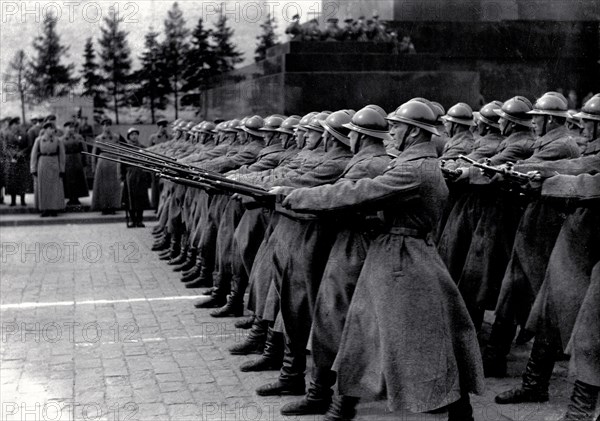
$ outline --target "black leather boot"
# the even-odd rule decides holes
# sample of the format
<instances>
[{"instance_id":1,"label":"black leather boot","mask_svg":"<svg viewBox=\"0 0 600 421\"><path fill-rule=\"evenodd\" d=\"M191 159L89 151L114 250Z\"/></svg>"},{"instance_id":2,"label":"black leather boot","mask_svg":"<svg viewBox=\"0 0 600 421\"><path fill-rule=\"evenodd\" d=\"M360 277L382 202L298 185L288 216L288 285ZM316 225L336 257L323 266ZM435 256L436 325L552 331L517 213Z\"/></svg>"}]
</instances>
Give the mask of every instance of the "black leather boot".
<instances>
[{"instance_id":1,"label":"black leather boot","mask_svg":"<svg viewBox=\"0 0 600 421\"><path fill-rule=\"evenodd\" d=\"M233 293L228 296L226 304L222 307L217 310L210 312L210 316L215 318L236 317L242 317L244 313L243 296L242 299L233 295Z\"/></svg>"},{"instance_id":2,"label":"black leather boot","mask_svg":"<svg viewBox=\"0 0 600 421\"><path fill-rule=\"evenodd\" d=\"M264 350L266 340L269 327L269 322L257 317L247 337L244 341L229 348L229 352L233 355L242 355L257 354L262 355Z\"/></svg>"},{"instance_id":3,"label":"black leather boot","mask_svg":"<svg viewBox=\"0 0 600 421\"><path fill-rule=\"evenodd\" d=\"M279 379L275 382L259 387L255 392L260 396L302 395L305 395L305 380L306 356L305 352L300 352L292 350L289 338L285 337L284 344L285 344L283 362L280 372Z\"/></svg>"},{"instance_id":4,"label":"black leather boot","mask_svg":"<svg viewBox=\"0 0 600 421\"><path fill-rule=\"evenodd\" d=\"M158 252L169 249L171 238L170 234L167 233L154 243L152 247L152 251L158 251Z\"/></svg>"},{"instance_id":5,"label":"black leather boot","mask_svg":"<svg viewBox=\"0 0 600 421\"><path fill-rule=\"evenodd\" d=\"M336 380L336 374L328 368L321 368L314 366L312 372L312 378L307 395L301 400L289 403L285 405L281 408L281 414L285 416L298 415L304 415L325 414L327 411L332 401L332 397L333 393L332 388Z\"/></svg>"},{"instance_id":6,"label":"black leather boot","mask_svg":"<svg viewBox=\"0 0 600 421\"><path fill-rule=\"evenodd\" d=\"M194 265L191 269L183 273L181 280L183 282L190 282L196 280L200 277L202 264L201 265L202 258L198 255L197 255L195 260Z\"/></svg>"},{"instance_id":7,"label":"black leather boot","mask_svg":"<svg viewBox=\"0 0 600 421\"><path fill-rule=\"evenodd\" d=\"M492 327L489 340L483 352L483 364L485 377L494 377L499 378L506 377L507 373L507 356L510 351L512 342L516 332L516 324L497 318Z\"/></svg>"},{"instance_id":8,"label":"black leather boot","mask_svg":"<svg viewBox=\"0 0 600 421\"><path fill-rule=\"evenodd\" d=\"M255 316L250 316L237 321L234 324L235 327L239 329L245 329L243 330L251 329L254 322Z\"/></svg>"},{"instance_id":9,"label":"black leather boot","mask_svg":"<svg viewBox=\"0 0 600 421\"><path fill-rule=\"evenodd\" d=\"M167 253L162 254L159 256L160 260L170 260L174 259L179 255L181 248L181 235L174 234L176 235L172 235L169 249Z\"/></svg>"},{"instance_id":10,"label":"black leather boot","mask_svg":"<svg viewBox=\"0 0 600 421\"><path fill-rule=\"evenodd\" d=\"M499 404L513 404L527 402L547 402L549 398L548 394L549 382L551 377L555 362L560 351L560 340L556 333L550 334L541 334L536 337L532 349L522 380L522 384L508 391L501 393L495 397L495 402Z\"/></svg>"},{"instance_id":11,"label":"black leather boot","mask_svg":"<svg viewBox=\"0 0 600 421\"><path fill-rule=\"evenodd\" d=\"M276 370L277 371L281 369L283 361L284 347L284 337L283 333L274 331L271 327L269 327L263 353L261 357L253 361L246 362L239 367L242 372L255 372Z\"/></svg>"},{"instance_id":12,"label":"black leather boot","mask_svg":"<svg viewBox=\"0 0 600 421\"><path fill-rule=\"evenodd\" d=\"M187 253L185 260L178 266L177 265L174 269L175 272L184 272L189 270L193 268L196 262L197 253L197 249L193 247L189 247Z\"/></svg>"},{"instance_id":13,"label":"black leather boot","mask_svg":"<svg viewBox=\"0 0 600 421\"><path fill-rule=\"evenodd\" d=\"M225 304L226 300L226 297L223 297L219 296L215 293L213 293L209 299L210 300L206 300L200 301L194 304L195 308L217 308L221 307Z\"/></svg>"},{"instance_id":14,"label":"black leather boot","mask_svg":"<svg viewBox=\"0 0 600 421\"><path fill-rule=\"evenodd\" d=\"M188 253L188 247L187 242L182 241L183 245L182 243L181 249L178 256L170 260L169 259L168 265L173 266L178 266L182 264L186 261Z\"/></svg>"},{"instance_id":15,"label":"black leather boot","mask_svg":"<svg viewBox=\"0 0 600 421\"><path fill-rule=\"evenodd\" d=\"M453 403L448 406L448 421L474 421L473 414L473 410L470 402L470 398L468 394L464 394L459 400Z\"/></svg>"},{"instance_id":16,"label":"black leather boot","mask_svg":"<svg viewBox=\"0 0 600 421\"><path fill-rule=\"evenodd\" d=\"M350 421L355 418L357 413L356 408L359 402L359 398L344 396L335 396L332 401L332 402L323 419L323 421Z\"/></svg>"},{"instance_id":17,"label":"black leather boot","mask_svg":"<svg viewBox=\"0 0 600 421\"><path fill-rule=\"evenodd\" d=\"M600 387L587 384L578 380L576 380L574 384L570 402L566 414L558 421L591 421L595 411L600 390Z\"/></svg>"}]
</instances>

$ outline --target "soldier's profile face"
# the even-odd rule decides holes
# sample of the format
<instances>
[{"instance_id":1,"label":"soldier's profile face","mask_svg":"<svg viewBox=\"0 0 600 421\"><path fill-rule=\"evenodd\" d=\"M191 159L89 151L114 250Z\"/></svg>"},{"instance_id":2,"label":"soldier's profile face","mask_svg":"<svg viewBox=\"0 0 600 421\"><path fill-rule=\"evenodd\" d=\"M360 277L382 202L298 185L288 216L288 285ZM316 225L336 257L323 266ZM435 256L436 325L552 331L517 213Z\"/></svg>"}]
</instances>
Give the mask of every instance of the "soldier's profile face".
<instances>
[{"instance_id":1,"label":"soldier's profile face","mask_svg":"<svg viewBox=\"0 0 600 421\"><path fill-rule=\"evenodd\" d=\"M358 151L358 147L359 143L360 135L359 133L353 130L351 130L348 136L350 141L350 148L351 150L355 155Z\"/></svg>"},{"instance_id":2,"label":"soldier's profile face","mask_svg":"<svg viewBox=\"0 0 600 421\"><path fill-rule=\"evenodd\" d=\"M295 133L295 138L297 146L301 149L305 146L305 142L306 132L305 130L297 129Z\"/></svg>"},{"instance_id":3,"label":"soldier's profile face","mask_svg":"<svg viewBox=\"0 0 600 421\"><path fill-rule=\"evenodd\" d=\"M532 119L532 120L534 131L537 136L541 136L545 134L544 132L543 134L544 128L544 124L545 116L541 115L534 115Z\"/></svg>"},{"instance_id":4,"label":"soldier's profile face","mask_svg":"<svg viewBox=\"0 0 600 421\"><path fill-rule=\"evenodd\" d=\"M500 129L502 134L505 135L507 134L509 127L510 121L502 117L500 117L499 122Z\"/></svg>"},{"instance_id":5,"label":"soldier's profile face","mask_svg":"<svg viewBox=\"0 0 600 421\"><path fill-rule=\"evenodd\" d=\"M452 129L453 123L449 121L445 120L444 119L443 124L445 133L449 136L452 136Z\"/></svg>"},{"instance_id":6,"label":"soldier's profile face","mask_svg":"<svg viewBox=\"0 0 600 421\"><path fill-rule=\"evenodd\" d=\"M314 130L308 130L306 134L306 139L307 147L310 149L315 149L318 145L321 139L322 135L322 133L318 131Z\"/></svg>"},{"instance_id":7,"label":"soldier's profile face","mask_svg":"<svg viewBox=\"0 0 600 421\"><path fill-rule=\"evenodd\" d=\"M391 122L390 134L393 138L397 148L399 148L403 142L406 134L409 129L409 127L407 124L399 122Z\"/></svg>"}]
</instances>

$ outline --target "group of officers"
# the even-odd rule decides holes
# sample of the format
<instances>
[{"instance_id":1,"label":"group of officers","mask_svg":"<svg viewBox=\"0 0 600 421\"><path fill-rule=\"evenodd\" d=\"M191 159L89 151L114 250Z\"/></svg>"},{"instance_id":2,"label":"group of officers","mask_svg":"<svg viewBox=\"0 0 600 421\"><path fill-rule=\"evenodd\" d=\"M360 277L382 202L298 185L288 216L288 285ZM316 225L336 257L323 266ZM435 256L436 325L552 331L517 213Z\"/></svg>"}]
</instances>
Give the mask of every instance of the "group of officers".
<instances>
[{"instance_id":1,"label":"group of officers","mask_svg":"<svg viewBox=\"0 0 600 421\"><path fill-rule=\"evenodd\" d=\"M344 27L339 27L339 18L328 18L326 21L326 29L320 30L318 19L313 19L304 24L300 24L300 15L295 15L291 23L286 29L286 33L290 37L290 41L315 42L313 41L336 42L346 41L363 42L390 43L397 44L397 52L414 54L416 51L412 42L409 36L405 36L399 41L397 32L389 28L385 22L380 20L376 12L371 19L365 19L364 15L356 19L349 17L344 20Z\"/></svg>"},{"instance_id":2,"label":"group of officers","mask_svg":"<svg viewBox=\"0 0 600 421\"><path fill-rule=\"evenodd\" d=\"M124 207L128 216L128 227L143 227L143 210L154 208L148 196L148 188L153 187L153 200L157 201L157 184L149 174L127 166L94 158L102 152L101 142L115 144L127 144L134 147L140 147L140 131L134 127L129 129L125 138L112 130L112 120L108 118L100 119L101 133L96 137L86 118L66 120L61 129L57 127L57 116L53 114L46 117L33 117L29 126L22 125L19 117L3 119L0 131L0 185L11 198L10 206L16 206L18 196L22 206L26 206L25 195L34 191L35 205L43 217L56 216L65 209L65 198L68 206L81 206L79 199L90 195L87 178L89 172L93 174L92 210L99 211L105 214L113 214ZM163 119L157 122L158 131L150 136L150 145L167 141L169 137L167 129L168 121ZM0 196L4 204L4 193ZM90 158L88 151L95 155Z\"/></svg>"},{"instance_id":3,"label":"group of officers","mask_svg":"<svg viewBox=\"0 0 600 421\"><path fill-rule=\"evenodd\" d=\"M199 188L162 179L154 250L180 273L187 288L207 288L196 308L209 308L213 317L241 317L248 310L253 316L236 321L236 326L250 330L246 339L229 350L234 355L259 354L258 358L239 367L243 372L279 370L278 381L258 388L257 395L305 395L281 408L282 415L325 414L325 421L355 419L358 399L386 399L390 410L439 413L446 411L450 420L473 420L469 394L484 391L484 377L504 377L512 343L534 342L521 384L495 397L497 404L546 402L554 363L568 353L574 382L570 403L562 420L593 420L600 386L600 93L588 100L579 112L570 112L563 94L548 91L532 103L523 96L488 103L475 113L467 103L457 103L446 112L439 103L416 97L389 114L376 104L355 110L312 112L304 116L250 116L229 121L173 122L173 138L148 148L148 152L270 192L276 201L257 195L232 194L214 187ZM480 346L478 339L485 310L496 311L489 339ZM307 354L314 360L309 385L305 381Z\"/></svg>"}]
</instances>

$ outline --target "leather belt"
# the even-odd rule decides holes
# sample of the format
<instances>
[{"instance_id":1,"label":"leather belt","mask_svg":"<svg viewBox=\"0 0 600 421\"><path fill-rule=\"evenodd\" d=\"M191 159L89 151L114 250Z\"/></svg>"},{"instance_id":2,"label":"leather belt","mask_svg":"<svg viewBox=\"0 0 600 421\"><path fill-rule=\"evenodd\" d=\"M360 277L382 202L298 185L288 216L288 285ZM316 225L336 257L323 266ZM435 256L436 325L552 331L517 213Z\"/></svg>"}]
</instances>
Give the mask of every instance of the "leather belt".
<instances>
[{"instance_id":1,"label":"leather belt","mask_svg":"<svg viewBox=\"0 0 600 421\"><path fill-rule=\"evenodd\" d=\"M402 227L392 227L389 229L389 233L399 235L421 238L427 238L429 234L428 232L425 232L414 229Z\"/></svg>"},{"instance_id":2,"label":"leather belt","mask_svg":"<svg viewBox=\"0 0 600 421\"><path fill-rule=\"evenodd\" d=\"M40 153L41 156L58 156L58 153Z\"/></svg>"}]
</instances>

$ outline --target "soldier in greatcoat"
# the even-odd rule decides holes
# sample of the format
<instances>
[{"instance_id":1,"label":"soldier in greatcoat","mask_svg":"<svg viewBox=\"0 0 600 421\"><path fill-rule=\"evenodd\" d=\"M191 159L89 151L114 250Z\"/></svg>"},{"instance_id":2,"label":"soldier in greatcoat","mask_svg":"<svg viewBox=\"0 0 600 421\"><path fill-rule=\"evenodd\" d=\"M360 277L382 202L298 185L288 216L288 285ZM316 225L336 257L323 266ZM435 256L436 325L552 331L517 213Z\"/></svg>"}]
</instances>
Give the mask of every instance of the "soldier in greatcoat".
<instances>
[{"instance_id":1,"label":"soldier in greatcoat","mask_svg":"<svg viewBox=\"0 0 600 421\"><path fill-rule=\"evenodd\" d=\"M518 226L510 259L503 278L496 308L496 317L503 323L525 326L530 309L542 283L547 263L559 232L566 217L565 206L555 201L549 201L543 198L537 198L533 195L528 202ZM568 115L566 99L560 94L553 92L548 92L538 99L528 114L533 118L532 122L537 138L532 156L524 160L515 162L518 166L538 162L577 158L580 154L579 149L574 139L570 136L565 124ZM498 365L490 361L485 363L497 369L503 367L501 360ZM507 336L506 343L499 348L505 349L511 345ZM520 340L527 340L526 333L523 329Z\"/></svg>"},{"instance_id":2,"label":"soldier in greatcoat","mask_svg":"<svg viewBox=\"0 0 600 421\"><path fill-rule=\"evenodd\" d=\"M344 210L382 210L384 227L371 241L348 312L340 345L333 368L337 372L338 386L341 397L334 399L324 420L354 419L357 398L387 398L389 409L406 409L417 412L448 409L450 420L473 420L468 393L481 393L483 389L483 372L475 330L459 292L437 253L433 240L442 205L448 193L430 140L436 115L426 103L411 100L395 112L399 122L395 137L406 145L400 156L392 162L381 176L356 182L347 181L321 187L309 196L290 197L283 204L299 211L306 209L327 211Z\"/></svg>"},{"instance_id":3,"label":"soldier in greatcoat","mask_svg":"<svg viewBox=\"0 0 600 421\"><path fill-rule=\"evenodd\" d=\"M600 250L597 246L600 236L600 217L597 200L598 193L597 186L589 176L584 175L580 178L566 177L551 177L544 183L541 195L556 203L557 198L567 199L578 198L578 192L583 191L582 198L590 196L590 200L579 201L576 210L570 214L562 226L550 255L542 285L533 305L526 326L527 331L535 332L535 339L521 385L498 395L496 399L496 403L544 402L548 400L548 390L550 378L555 362L567 346L580 307L589 285L591 270L600 258ZM570 175L589 173L594 174L600 172L600 95L589 100L578 115L586 126L584 131L590 140L589 149L590 153L575 159L565 159L552 162L523 164L518 167L521 171L533 171L540 170L540 177L549 177L557 172Z\"/></svg>"},{"instance_id":4,"label":"soldier in greatcoat","mask_svg":"<svg viewBox=\"0 0 600 421\"><path fill-rule=\"evenodd\" d=\"M120 178L123 183L122 198L122 203L129 213L130 217L127 228L144 227L143 220L143 212L150 207L148 195L148 190L151 184L151 176L148 172L138 168L122 164L119 164L119 168ZM135 128L129 128L127 135L127 142L131 145L137 148L143 147L139 141L139 130Z\"/></svg>"},{"instance_id":5,"label":"soldier in greatcoat","mask_svg":"<svg viewBox=\"0 0 600 421\"><path fill-rule=\"evenodd\" d=\"M325 413L331 404L332 389L336 376L331 370L339 345L348 308L363 264L370 239L370 223L375 217L366 213L344 212L337 212L335 223L338 230L337 237L330 252L316 297L310 341L314 364L308 392L304 399L285 405L281 410L282 415L304 415ZM350 181L357 182L362 179L375 177L382 174L390 160L383 143L383 139L388 137L386 126L377 111L372 108L365 108L355 114L343 110L332 114L321 124L330 134L349 146L354 154L345 170L342 178L338 182ZM314 195L309 187L292 192L289 197L290 202L297 197ZM381 130L376 130L375 125L378 121L381 125Z\"/></svg>"}]
</instances>

